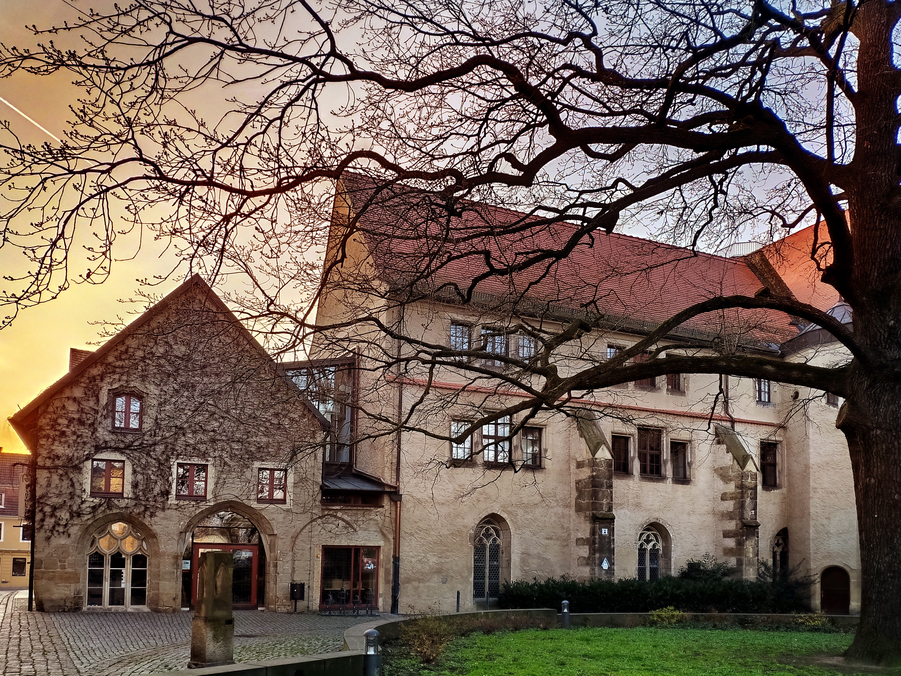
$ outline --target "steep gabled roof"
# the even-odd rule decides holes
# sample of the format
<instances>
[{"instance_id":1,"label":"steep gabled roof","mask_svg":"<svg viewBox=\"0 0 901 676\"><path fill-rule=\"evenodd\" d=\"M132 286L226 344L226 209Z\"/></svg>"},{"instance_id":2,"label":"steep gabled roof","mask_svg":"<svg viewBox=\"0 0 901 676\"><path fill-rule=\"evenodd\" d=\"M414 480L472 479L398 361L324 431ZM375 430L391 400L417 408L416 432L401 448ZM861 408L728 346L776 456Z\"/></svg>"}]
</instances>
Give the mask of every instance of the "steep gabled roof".
<instances>
[{"instance_id":1,"label":"steep gabled roof","mask_svg":"<svg viewBox=\"0 0 901 676\"><path fill-rule=\"evenodd\" d=\"M832 260L832 244L825 224L819 223L799 230L762 248L756 255L763 255L797 300L825 311L834 306L840 299L838 292L833 287L821 281L822 271Z\"/></svg>"},{"instance_id":2,"label":"steep gabled roof","mask_svg":"<svg viewBox=\"0 0 901 676\"><path fill-rule=\"evenodd\" d=\"M299 392L295 384L280 371L273 359L202 278L195 274L181 284L96 350L83 358L61 378L45 390L27 405L9 418L11 424L22 439L26 440L29 419L38 411L40 407L68 385L77 381L83 373L96 363L102 360L129 337L137 333L157 317L165 313L177 300L195 288L211 306L214 311L222 315L224 319L235 326L245 340L272 368L291 388ZM323 416L303 397L299 398L321 424Z\"/></svg>"},{"instance_id":3,"label":"steep gabled roof","mask_svg":"<svg viewBox=\"0 0 901 676\"><path fill-rule=\"evenodd\" d=\"M718 295L754 295L764 287L745 262L616 233L595 232L579 236L577 226L566 222L548 223L512 210L468 200L454 205L454 213L435 195L400 185L376 191L371 180L355 174L342 179L342 194L357 222L378 273L390 288L414 287L439 297L463 299L470 290L473 298L511 299L510 311L527 316L527 307L560 308L618 319L624 326L637 319L651 326L690 306ZM726 312L726 324L766 342L782 342L795 334L785 314L759 311ZM713 326L711 317L698 317L685 327L701 334ZM477 279L478 275L531 261L532 265L508 274ZM572 249L559 260L540 260L547 252L559 250L566 242Z\"/></svg>"}]
</instances>

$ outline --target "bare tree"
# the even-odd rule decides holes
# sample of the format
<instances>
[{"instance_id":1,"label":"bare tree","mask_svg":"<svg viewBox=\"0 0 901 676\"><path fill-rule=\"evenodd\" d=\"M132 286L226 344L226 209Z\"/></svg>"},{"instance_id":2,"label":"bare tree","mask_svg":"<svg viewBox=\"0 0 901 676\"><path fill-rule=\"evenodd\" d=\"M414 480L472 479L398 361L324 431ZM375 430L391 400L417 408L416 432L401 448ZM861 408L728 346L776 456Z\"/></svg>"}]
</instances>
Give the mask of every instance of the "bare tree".
<instances>
[{"instance_id":1,"label":"bare tree","mask_svg":"<svg viewBox=\"0 0 901 676\"><path fill-rule=\"evenodd\" d=\"M864 578L862 618L849 656L882 663L901 660L901 558L897 557L901 462L900 295L898 99L901 83L895 52L899 5L889 0L787 3L749 2L506 2L349 0L326 12L300 0L259 0L255 3L138 0L125 7L86 13L32 52L6 45L0 54L0 72L67 73L85 90L63 146L32 147L5 140L3 247L20 247L29 265L9 275L2 300L16 310L53 296L79 275L66 267L80 241L87 241L86 275L93 282L109 271L117 234L127 221L175 244L192 268L245 272L259 301L253 315L291 342L314 327L307 309L291 302L300 289L314 298L318 289L312 257L325 245L319 218L328 214L320 180L340 177L347 168L369 168L379 187L413 180L429 196L431 213L453 218L474 199L523 207L531 218L487 223L469 238L508 235L565 221L573 227L555 230L555 244L508 260L487 256L484 272L448 291L470 301L482 283L543 271L568 261L578 244L630 222L645 224L675 242L701 247L726 240L745 226L765 226L775 234L806 222L819 223L810 255L854 313L853 332L819 309L786 294L718 296L659 321L646 339L612 359L562 376L549 368L523 408L550 406L573 393L671 372L748 374L825 390L847 398L837 423L847 437L854 469ZM847 348L851 358L834 369L776 361L754 351L730 350L628 362L699 315L737 309L779 311L823 327ZM575 322L558 336L539 336L547 353L592 327ZM426 364L454 358L434 345L414 344L415 359ZM409 291L428 278L435 267L406 278ZM364 319L392 336L392 329L368 315Z\"/></svg>"}]
</instances>

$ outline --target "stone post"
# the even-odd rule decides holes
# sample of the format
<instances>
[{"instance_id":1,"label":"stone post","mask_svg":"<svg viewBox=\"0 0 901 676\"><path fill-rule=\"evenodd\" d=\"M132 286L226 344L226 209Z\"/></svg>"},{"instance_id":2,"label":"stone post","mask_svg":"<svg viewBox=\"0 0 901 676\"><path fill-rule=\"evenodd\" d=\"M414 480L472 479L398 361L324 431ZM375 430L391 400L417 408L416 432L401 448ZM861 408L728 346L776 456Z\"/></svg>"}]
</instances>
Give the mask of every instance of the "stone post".
<instances>
[{"instance_id":1,"label":"stone post","mask_svg":"<svg viewBox=\"0 0 901 676\"><path fill-rule=\"evenodd\" d=\"M233 576L233 554L229 552L205 552L200 555L198 567L198 591L192 623L191 658L188 668L196 668L234 664L234 629L232 584Z\"/></svg>"}]
</instances>

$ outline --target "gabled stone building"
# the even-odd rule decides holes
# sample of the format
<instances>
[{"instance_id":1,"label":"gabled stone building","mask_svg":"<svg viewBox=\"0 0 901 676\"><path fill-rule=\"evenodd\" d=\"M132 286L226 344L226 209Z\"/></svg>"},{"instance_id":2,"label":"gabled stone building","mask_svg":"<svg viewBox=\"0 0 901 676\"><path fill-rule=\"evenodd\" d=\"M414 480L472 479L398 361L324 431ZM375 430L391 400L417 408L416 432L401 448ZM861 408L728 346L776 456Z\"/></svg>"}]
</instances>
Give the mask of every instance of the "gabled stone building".
<instances>
[{"instance_id":1,"label":"gabled stone building","mask_svg":"<svg viewBox=\"0 0 901 676\"><path fill-rule=\"evenodd\" d=\"M690 559L712 554L737 566L739 576L754 578L760 561L817 576L811 605L840 613L859 609L859 562L851 472L846 445L834 425L839 403L828 395L761 379L685 373L575 393L509 413L548 377L617 359L671 313L717 294L791 293L841 315L839 300L816 286L804 251L812 234L807 230L744 258L712 256L622 235L581 234L571 225L543 223L505 209L465 202L452 213L422 193L402 186L382 191L352 175L339 185L326 257L312 361L276 365L201 280L192 278L82 362L11 420L37 459L35 591L39 609L110 607L174 610L190 605L197 553L210 548L233 550L241 581L234 592L237 606L292 610L291 583L305 585L299 609L455 610L491 604L504 580L551 576L649 579L674 573ZM773 312L735 310L694 319L662 336L657 345L667 355L740 349L779 360L841 361L843 353L818 329ZM487 267L536 256L572 237L571 254L503 277L481 276ZM498 236L477 235L493 223Z\"/></svg>"}]
</instances>

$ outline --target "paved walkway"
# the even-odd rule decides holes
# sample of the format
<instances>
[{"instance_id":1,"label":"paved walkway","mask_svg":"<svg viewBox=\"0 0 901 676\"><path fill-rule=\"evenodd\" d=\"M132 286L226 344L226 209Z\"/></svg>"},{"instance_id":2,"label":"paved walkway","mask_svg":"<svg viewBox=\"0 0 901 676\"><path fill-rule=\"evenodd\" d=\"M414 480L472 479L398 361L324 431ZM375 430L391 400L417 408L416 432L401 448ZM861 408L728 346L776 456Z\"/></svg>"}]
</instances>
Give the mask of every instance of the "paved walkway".
<instances>
[{"instance_id":1,"label":"paved walkway","mask_svg":"<svg viewBox=\"0 0 901 676\"><path fill-rule=\"evenodd\" d=\"M191 612L168 614L141 612L30 613L17 608L14 592L0 592L0 676L130 676L185 668L189 660L190 650ZM309 613L288 614L253 611L235 611L235 658L237 662L339 651L343 648L343 633L346 628L373 618L350 616L321 616Z\"/></svg>"}]
</instances>

